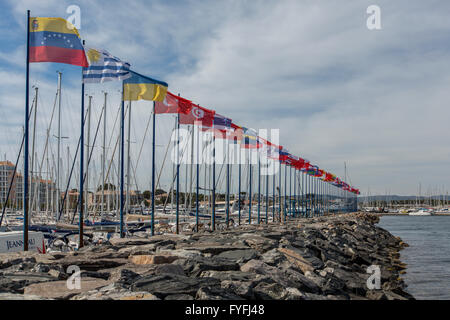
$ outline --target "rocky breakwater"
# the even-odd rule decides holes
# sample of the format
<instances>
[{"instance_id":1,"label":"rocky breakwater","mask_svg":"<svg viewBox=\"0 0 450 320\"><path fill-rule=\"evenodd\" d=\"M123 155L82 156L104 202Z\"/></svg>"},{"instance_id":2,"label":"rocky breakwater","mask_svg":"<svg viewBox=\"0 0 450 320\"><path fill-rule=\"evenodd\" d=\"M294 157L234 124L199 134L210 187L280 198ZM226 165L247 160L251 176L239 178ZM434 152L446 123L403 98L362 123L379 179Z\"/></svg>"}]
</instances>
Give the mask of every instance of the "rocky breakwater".
<instances>
[{"instance_id":1,"label":"rocky breakwater","mask_svg":"<svg viewBox=\"0 0 450 320\"><path fill-rule=\"evenodd\" d=\"M170 234L144 238L111 239L110 243L82 248L78 252L48 254L22 253L0 255L0 299L113 299L134 300L149 299L153 300L194 299L286 299L290 300L359 299L413 299L405 290L405 285L400 276L406 267L399 260L399 252L404 245L402 241L375 225L379 218L366 214L350 214L308 219L295 219L284 225L278 224L242 226L218 232L206 232L177 235ZM369 289L366 282L371 275L366 269L371 265L380 266L381 289ZM73 274L73 266L78 267L81 272L78 285Z\"/></svg>"}]
</instances>

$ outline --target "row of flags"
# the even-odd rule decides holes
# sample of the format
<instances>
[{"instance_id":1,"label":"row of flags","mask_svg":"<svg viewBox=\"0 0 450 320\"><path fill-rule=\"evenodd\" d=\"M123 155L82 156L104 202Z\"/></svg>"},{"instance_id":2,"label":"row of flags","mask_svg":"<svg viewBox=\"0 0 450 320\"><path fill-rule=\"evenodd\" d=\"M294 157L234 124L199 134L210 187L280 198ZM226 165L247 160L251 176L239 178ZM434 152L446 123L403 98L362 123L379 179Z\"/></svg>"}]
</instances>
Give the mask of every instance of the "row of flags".
<instances>
[{"instance_id":1,"label":"row of flags","mask_svg":"<svg viewBox=\"0 0 450 320\"><path fill-rule=\"evenodd\" d=\"M109 81L123 81L123 101L129 101L146 100L155 102L155 114L179 114L179 124L198 125L203 130L213 130L216 138L225 139L232 143L238 143L245 149L256 149L269 158L296 169L342 189L356 194L360 194L359 190L350 186L334 175L325 171L314 165L308 160L292 155L282 146L278 146L258 136L254 130L236 125L231 119L196 104L189 100L169 92L167 83L140 74L130 69L130 64L112 55L106 50L85 47L75 27L62 18L46 18L38 17L30 19L29 42L29 62L51 62L64 63L83 67L83 83L103 83Z\"/></svg>"}]
</instances>

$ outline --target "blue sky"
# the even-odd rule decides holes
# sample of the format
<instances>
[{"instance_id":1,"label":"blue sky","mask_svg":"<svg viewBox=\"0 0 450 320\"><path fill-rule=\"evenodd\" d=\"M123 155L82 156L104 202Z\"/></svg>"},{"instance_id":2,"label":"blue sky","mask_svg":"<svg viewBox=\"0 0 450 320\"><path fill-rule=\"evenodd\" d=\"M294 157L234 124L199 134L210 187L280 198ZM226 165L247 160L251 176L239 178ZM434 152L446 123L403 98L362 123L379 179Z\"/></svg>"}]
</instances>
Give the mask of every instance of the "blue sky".
<instances>
[{"instance_id":1,"label":"blue sky","mask_svg":"<svg viewBox=\"0 0 450 320\"><path fill-rule=\"evenodd\" d=\"M170 90L231 118L239 124L255 128L279 128L283 145L294 154L308 159L323 168L343 177L346 161L351 182L365 193L370 188L371 193L415 194L421 181L423 191L432 188L449 189L448 166L450 161L449 120L450 82L450 21L447 16L450 6L447 1L365 0L355 1L315 0L247 1L243 0L203 1L37 1L22 0L18 1L2 1L0 5L0 156L13 160L19 143L23 118L25 66L25 9L31 9L33 15L69 17L65 10L72 3L81 7L81 34L88 45L105 49L130 63L136 71L168 82ZM38 119L38 138L43 139L53 104L56 88L56 71L63 71L64 135L71 137L67 142L73 156L79 120L80 71L77 67L54 64L32 64L31 84L39 86L41 115ZM94 95L94 124L102 104L102 90L109 91L111 108L108 121L112 126L119 102L119 84L112 83L104 86L89 86L88 93ZM132 152L136 156L148 116L148 106L138 102L133 110L133 136L136 146ZM367 6L377 3L381 8L382 30L370 31L366 28ZM159 118L159 135L168 139L164 129L171 126L173 118ZM145 147L141 157L149 157L149 148ZM147 172L143 163L137 171Z\"/></svg>"}]
</instances>

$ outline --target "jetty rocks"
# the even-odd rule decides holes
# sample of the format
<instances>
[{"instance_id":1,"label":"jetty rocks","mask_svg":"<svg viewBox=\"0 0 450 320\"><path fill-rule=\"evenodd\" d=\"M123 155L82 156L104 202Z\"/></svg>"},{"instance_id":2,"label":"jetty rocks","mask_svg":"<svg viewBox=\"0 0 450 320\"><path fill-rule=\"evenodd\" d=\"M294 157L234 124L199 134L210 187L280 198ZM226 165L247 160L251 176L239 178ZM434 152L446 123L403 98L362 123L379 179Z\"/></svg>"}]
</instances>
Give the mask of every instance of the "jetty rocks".
<instances>
[{"instance_id":1,"label":"jetty rocks","mask_svg":"<svg viewBox=\"0 0 450 320\"><path fill-rule=\"evenodd\" d=\"M292 219L286 224L273 223L257 225L244 225L214 232L186 233L179 235L169 234L136 238L112 238L108 243L85 247L75 252L39 254L28 253L0 254L0 299L145 300L244 300L272 299L283 300L379 300L384 299L397 300L415 299L405 291L406 285L400 277L407 267L399 261L399 252L406 244L383 229L377 227L378 216L360 213L353 213L307 219Z\"/></svg>"}]
</instances>

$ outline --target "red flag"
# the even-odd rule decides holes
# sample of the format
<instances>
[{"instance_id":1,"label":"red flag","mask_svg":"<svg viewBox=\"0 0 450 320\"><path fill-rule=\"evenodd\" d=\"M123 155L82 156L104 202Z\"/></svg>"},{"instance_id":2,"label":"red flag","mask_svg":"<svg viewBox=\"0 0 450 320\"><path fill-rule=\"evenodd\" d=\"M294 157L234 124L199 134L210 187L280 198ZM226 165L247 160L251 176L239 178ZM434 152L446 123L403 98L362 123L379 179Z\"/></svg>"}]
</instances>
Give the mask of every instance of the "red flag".
<instances>
[{"instance_id":1,"label":"red flag","mask_svg":"<svg viewBox=\"0 0 450 320\"><path fill-rule=\"evenodd\" d=\"M157 114L174 113L187 114L191 111L192 107L192 102L188 100L175 95L169 92L168 91L165 100L161 102L155 101L155 113Z\"/></svg>"},{"instance_id":2,"label":"red flag","mask_svg":"<svg viewBox=\"0 0 450 320\"><path fill-rule=\"evenodd\" d=\"M214 118L215 111L204 108L194 104L192 104L192 107L190 111L186 114L181 113L179 118L180 124L193 124L196 122L201 122L202 126L208 127L212 127Z\"/></svg>"},{"instance_id":3,"label":"red flag","mask_svg":"<svg viewBox=\"0 0 450 320\"><path fill-rule=\"evenodd\" d=\"M305 162L304 165L303 165L301 170L303 171L307 171L311 169L313 167L309 162Z\"/></svg>"},{"instance_id":4,"label":"red flag","mask_svg":"<svg viewBox=\"0 0 450 320\"><path fill-rule=\"evenodd\" d=\"M294 161L293 165L297 170L301 170L303 167L305 163L305 160L301 158L297 159L299 160Z\"/></svg>"}]
</instances>

